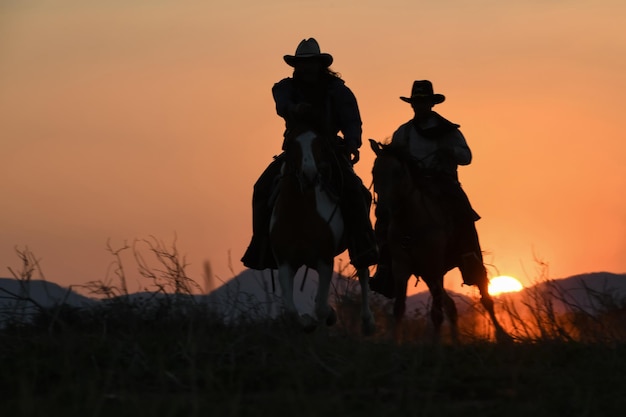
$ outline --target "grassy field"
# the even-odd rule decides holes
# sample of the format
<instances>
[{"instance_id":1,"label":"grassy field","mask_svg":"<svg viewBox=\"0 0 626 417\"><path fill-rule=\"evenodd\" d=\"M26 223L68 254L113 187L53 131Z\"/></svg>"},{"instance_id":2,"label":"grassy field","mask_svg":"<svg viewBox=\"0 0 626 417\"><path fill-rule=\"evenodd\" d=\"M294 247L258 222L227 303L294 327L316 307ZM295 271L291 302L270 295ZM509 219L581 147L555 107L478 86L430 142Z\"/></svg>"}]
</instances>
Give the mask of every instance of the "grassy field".
<instances>
[{"instance_id":1,"label":"grassy field","mask_svg":"<svg viewBox=\"0 0 626 417\"><path fill-rule=\"evenodd\" d=\"M279 321L226 325L200 308L183 314L165 308L149 317L140 317L119 306L111 306L90 314L71 310L62 312L53 322L43 316L33 325L8 327L0 335L0 369L1 415L12 416L321 416L458 416L477 413L482 416L618 416L626 409L626 345L619 343L586 343L557 340L530 340L504 345L476 339L456 345L407 342L398 346L382 335L365 338L347 328L321 329L311 334L304 334Z\"/></svg>"},{"instance_id":2,"label":"grassy field","mask_svg":"<svg viewBox=\"0 0 626 417\"><path fill-rule=\"evenodd\" d=\"M93 290L106 298L95 307L84 309L66 306L38 310L31 321L16 321L0 329L0 416L443 416L622 416L626 407L626 301L602 297L603 303L593 314L573 308L566 314L557 315L547 293L531 293L525 304L533 314L524 316L514 305L499 304L499 316L516 335L515 343L499 344L492 342L481 309L471 309L460 317L461 343L430 343L428 314L410 314L404 324L404 343L393 343L389 303L372 300L379 331L368 337L360 336L358 314L358 294L347 291L335 297L339 320L336 326L306 334L281 319L242 320L228 324L205 304L189 302L190 283L176 254L158 249L157 258L164 261L157 277L147 265L143 273L154 278L156 291L166 295L150 305L129 301L124 290L95 282ZM31 281L36 261L29 252L18 252L24 266L13 274L19 281ZM181 296L167 294L165 289L183 290Z\"/></svg>"}]
</instances>

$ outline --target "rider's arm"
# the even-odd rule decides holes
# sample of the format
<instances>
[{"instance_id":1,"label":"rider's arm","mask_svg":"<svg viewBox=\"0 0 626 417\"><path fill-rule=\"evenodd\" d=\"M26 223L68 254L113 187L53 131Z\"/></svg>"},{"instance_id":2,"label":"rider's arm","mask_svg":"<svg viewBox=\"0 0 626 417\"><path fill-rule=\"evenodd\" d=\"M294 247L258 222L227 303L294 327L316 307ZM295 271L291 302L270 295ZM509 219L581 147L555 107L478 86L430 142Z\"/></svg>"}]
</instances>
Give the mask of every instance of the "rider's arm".
<instances>
[{"instance_id":1,"label":"rider's arm","mask_svg":"<svg viewBox=\"0 0 626 417\"><path fill-rule=\"evenodd\" d=\"M351 147L356 150L362 145L362 122L356 98L349 88L342 84L334 93L335 101L335 105L337 110L338 126L343 135L348 147Z\"/></svg>"},{"instance_id":2,"label":"rider's arm","mask_svg":"<svg viewBox=\"0 0 626 417\"><path fill-rule=\"evenodd\" d=\"M276 107L276 111L278 115L285 119L289 118L291 116L290 112L294 109L295 105L292 100L293 93L292 95L293 88L292 79L286 78L273 85L272 92Z\"/></svg>"},{"instance_id":3,"label":"rider's arm","mask_svg":"<svg viewBox=\"0 0 626 417\"><path fill-rule=\"evenodd\" d=\"M440 141L440 148L446 156L450 158L458 165L469 165L472 160L472 153L462 133L458 129L454 129L444 135Z\"/></svg>"}]
</instances>

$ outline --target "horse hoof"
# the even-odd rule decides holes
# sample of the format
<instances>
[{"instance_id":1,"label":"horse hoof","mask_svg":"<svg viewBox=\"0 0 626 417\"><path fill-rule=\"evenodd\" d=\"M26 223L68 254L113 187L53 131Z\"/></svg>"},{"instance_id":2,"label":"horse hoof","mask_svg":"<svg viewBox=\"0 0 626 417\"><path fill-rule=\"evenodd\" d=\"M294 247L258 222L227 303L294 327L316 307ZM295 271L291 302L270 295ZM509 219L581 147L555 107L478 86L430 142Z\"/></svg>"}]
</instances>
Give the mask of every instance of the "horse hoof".
<instances>
[{"instance_id":1,"label":"horse hoof","mask_svg":"<svg viewBox=\"0 0 626 417\"><path fill-rule=\"evenodd\" d=\"M334 309L332 307L331 310L328 316L327 317L325 322L327 326L332 326L336 324L337 320L337 315Z\"/></svg>"},{"instance_id":2,"label":"horse hoof","mask_svg":"<svg viewBox=\"0 0 626 417\"><path fill-rule=\"evenodd\" d=\"M315 331L317 327L315 324L311 324L303 326L303 331L306 333L311 333L315 332Z\"/></svg>"},{"instance_id":3,"label":"horse hoof","mask_svg":"<svg viewBox=\"0 0 626 417\"><path fill-rule=\"evenodd\" d=\"M302 329L307 333L311 333L315 331L317 327L317 322L314 318L307 314L306 314L300 318Z\"/></svg>"},{"instance_id":4,"label":"horse hoof","mask_svg":"<svg viewBox=\"0 0 626 417\"><path fill-rule=\"evenodd\" d=\"M363 335L367 336L371 336L375 333L376 329L375 323L370 320L363 320L362 325L362 331Z\"/></svg>"}]
</instances>

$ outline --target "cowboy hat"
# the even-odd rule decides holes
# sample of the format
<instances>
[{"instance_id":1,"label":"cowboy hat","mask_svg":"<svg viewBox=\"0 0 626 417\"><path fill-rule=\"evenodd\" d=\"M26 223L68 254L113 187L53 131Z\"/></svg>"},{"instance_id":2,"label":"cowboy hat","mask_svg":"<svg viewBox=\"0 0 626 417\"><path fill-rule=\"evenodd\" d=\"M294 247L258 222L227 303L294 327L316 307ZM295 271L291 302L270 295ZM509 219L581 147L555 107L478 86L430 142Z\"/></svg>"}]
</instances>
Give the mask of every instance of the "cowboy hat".
<instances>
[{"instance_id":1,"label":"cowboy hat","mask_svg":"<svg viewBox=\"0 0 626 417\"><path fill-rule=\"evenodd\" d=\"M431 82L427 80L418 80L414 81L410 97L400 97L400 99L406 102L411 103L415 101L422 100L430 101L433 105L441 103L445 100L445 96L441 94L433 94L433 87Z\"/></svg>"},{"instance_id":2,"label":"cowboy hat","mask_svg":"<svg viewBox=\"0 0 626 417\"><path fill-rule=\"evenodd\" d=\"M329 67L333 61L332 55L325 53L321 53L318 42L313 38L308 39L305 39L300 42L296 49L295 55L285 55L284 59L287 64L293 67L299 61L306 59L318 59L325 67Z\"/></svg>"}]
</instances>

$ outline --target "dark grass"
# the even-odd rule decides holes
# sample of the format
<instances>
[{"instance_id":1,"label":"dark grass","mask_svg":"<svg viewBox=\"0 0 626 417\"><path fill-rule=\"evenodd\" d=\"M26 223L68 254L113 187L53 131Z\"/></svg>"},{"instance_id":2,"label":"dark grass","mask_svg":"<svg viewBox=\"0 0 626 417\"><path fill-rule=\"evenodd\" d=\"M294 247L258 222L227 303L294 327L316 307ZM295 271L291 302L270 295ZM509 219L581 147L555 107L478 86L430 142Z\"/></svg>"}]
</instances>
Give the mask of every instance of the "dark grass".
<instances>
[{"instance_id":1,"label":"dark grass","mask_svg":"<svg viewBox=\"0 0 626 417\"><path fill-rule=\"evenodd\" d=\"M34 324L8 327L0 333L0 391L2 396L1 415L12 416L364 416L502 416L621 416L626 408L626 346L622 344L599 344L558 341L538 341L502 345L478 340L454 346L411 342L399 346L382 337L365 338L352 331L320 329L312 334L304 334L280 320L227 325L204 311L185 316L177 315L145 319L134 316L104 315L101 310L97 315L84 315L83 320L48 322L41 320Z\"/></svg>"},{"instance_id":2,"label":"dark grass","mask_svg":"<svg viewBox=\"0 0 626 417\"><path fill-rule=\"evenodd\" d=\"M612 300L591 315L573 307L563 318L553 315L552 299L537 291L524 303L533 314L525 316L511 306L503 305L500 312L519 330L515 344L495 344L485 332L484 311L474 309L460 318L461 344L430 344L428 314L418 312L406 318L403 330L404 344L392 344L389 305L371 300L379 331L367 339L359 334L358 295L347 289L335 297L339 321L336 327L305 334L284 319L251 321L244 319L229 325L206 305L190 301L190 283L175 247L168 249L159 242L149 241L149 247L161 266L153 271L136 255L143 276L153 279L156 292L166 297L147 303L129 301L119 251L110 250L116 257L119 288L100 282L94 283L95 292L107 298L88 311L63 305L47 310L40 307L31 321L17 317L0 330L0 416L448 416L622 416L626 407L626 300ZM39 265L31 251L18 251L23 267L12 271L15 278L28 284ZM169 287L184 293L180 296L166 294Z\"/></svg>"}]
</instances>

